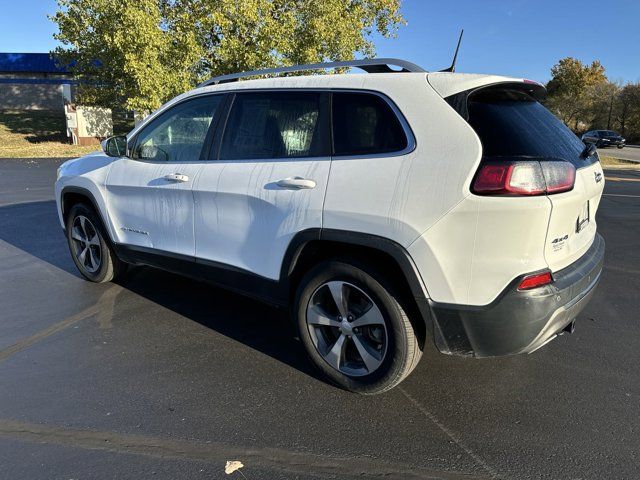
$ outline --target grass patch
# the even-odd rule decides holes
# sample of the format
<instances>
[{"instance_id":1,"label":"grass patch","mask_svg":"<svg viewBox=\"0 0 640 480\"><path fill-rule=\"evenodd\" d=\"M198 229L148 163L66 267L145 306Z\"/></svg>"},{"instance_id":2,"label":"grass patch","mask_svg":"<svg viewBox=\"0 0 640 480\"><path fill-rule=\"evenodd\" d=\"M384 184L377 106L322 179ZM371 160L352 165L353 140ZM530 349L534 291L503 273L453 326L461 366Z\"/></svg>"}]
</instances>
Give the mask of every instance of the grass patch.
<instances>
[{"instance_id":1,"label":"grass patch","mask_svg":"<svg viewBox=\"0 0 640 480\"><path fill-rule=\"evenodd\" d=\"M604 156L600 155L599 157L601 165L604 167L618 166L629 167L633 168L634 167L638 168L639 164L636 162L630 161L609 156Z\"/></svg>"},{"instance_id":2,"label":"grass patch","mask_svg":"<svg viewBox=\"0 0 640 480\"><path fill-rule=\"evenodd\" d=\"M37 111L22 111L0 110L0 158L35 158L58 157L77 157L100 149L100 145L90 146L78 146L70 144L65 132L65 118L63 112ZM133 126L133 122L116 117L114 123L114 134L120 134L127 133Z\"/></svg>"}]
</instances>

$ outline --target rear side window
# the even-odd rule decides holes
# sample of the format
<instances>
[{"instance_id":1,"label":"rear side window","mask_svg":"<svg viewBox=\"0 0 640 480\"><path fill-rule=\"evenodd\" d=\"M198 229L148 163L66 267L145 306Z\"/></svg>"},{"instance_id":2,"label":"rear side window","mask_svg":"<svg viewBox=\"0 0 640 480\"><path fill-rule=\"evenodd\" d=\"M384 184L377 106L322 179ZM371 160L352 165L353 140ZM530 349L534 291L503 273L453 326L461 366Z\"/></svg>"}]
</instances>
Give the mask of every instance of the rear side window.
<instances>
[{"instance_id":1,"label":"rear side window","mask_svg":"<svg viewBox=\"0 0 640 480\"><path fill-rule=\"evenodd\" d=\"M484 157L527 157L563 159L583 167L585 162L579 158L585 146L573 132L540 103L523 91L488 88L470 96L468 103L468 121L481 139Z\"/></svg>"},{"instance_id":2,"label":"rear side window","mask_svg":"<svg viewBox=\"0 0 640 480\"><path fill-rule=\"evenodd\" d=\"M236 94L226 126L220 154L220 159L265 159L320 156L329 154L328 148L323 148L321 112L321 94L316 92L259 92Z\"/></svg>"},{"instance_id":3,"label":"rear side window","mask_svg":"<svg viewBox=\"0 0 640 480\"><path fill-rule=\"evenodd\" d=\"M333 130L334 155L353 155L386 153L404 150L407 146L407 138L398 118L390 106L384 99L377 95L365 93L341 93L337 92L332 94Z\"/></svg>"}]
</instances>

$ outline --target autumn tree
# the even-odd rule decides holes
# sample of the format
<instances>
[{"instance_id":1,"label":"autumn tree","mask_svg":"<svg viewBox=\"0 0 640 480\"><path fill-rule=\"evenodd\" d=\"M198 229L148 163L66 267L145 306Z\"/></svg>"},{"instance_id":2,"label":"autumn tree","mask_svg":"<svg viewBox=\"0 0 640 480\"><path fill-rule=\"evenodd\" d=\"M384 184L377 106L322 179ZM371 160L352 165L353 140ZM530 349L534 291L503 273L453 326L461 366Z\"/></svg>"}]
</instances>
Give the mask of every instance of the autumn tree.
<instances>
[{"instance_id":1,"label":"autumn tree","mask_svg":"<svg viewBox=\"0 0 640 480\"><path fill-rule=\"evenodd\" d=\"M596 128L602 128L611 129L615 120L615 116L618 105L618 98L621 89L619 85L613 82L601 82L585 89L585 93L588 95L589 99L583 112L583 119L586 125L590 125L599 126Z\"/></svg>"},{"instance_id":2,"label":"autumn tree","mask_svg":"<svg viewBox=\"0 0 640 480\"><path fill-rule=\"evenodd\" d=\"M588 123L588 116L593 107L594 92L598 87L607 82L604 68L599 61L594 61L589 65L585 65L579 60L568 57L561 60L551 68L552 77L547 86L548 96L547 105L556 115L568 125L578 131L581 122Z\"/></svg>"},{"instance_id":3,"label":"autumn tree","mask_svg":"<svg viewBox=\"0 0 640 480\"><path fill-rule=\"evenodd\" d=\"M617 102L615 112L615 119L622 135L629 135L631 140L640 141L640 83L630 84L624 86L620 91L617 97Z\"/></svg>"},{"instance_id":4,"label":"autumn tree","mask_svg":"<svg viewBox=\"0 0 640 480\"><path fill-rule=\"evenodd\" d=\"M121 106L135 110L153 110L175 95L191 88L203 79L226 73L293 64L352 59L357 55L369 57L376 53L370 36L375 32L387 37L393 36L404 21L400 12L400 0L120 0L57 0L59 9L52 17L60 30L54 37L63 44L53 52L61 62L70 66L80 79L79 96L83 103L107 106Z\"/></svg>"}]
</instances>

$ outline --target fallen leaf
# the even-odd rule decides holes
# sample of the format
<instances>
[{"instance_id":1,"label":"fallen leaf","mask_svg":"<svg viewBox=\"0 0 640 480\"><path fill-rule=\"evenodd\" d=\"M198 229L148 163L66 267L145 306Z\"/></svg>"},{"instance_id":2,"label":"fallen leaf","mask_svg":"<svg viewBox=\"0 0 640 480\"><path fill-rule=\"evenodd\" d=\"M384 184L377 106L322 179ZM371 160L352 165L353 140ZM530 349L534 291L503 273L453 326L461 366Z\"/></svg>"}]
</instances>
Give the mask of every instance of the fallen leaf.
<instances>
[{"instance_id":1,"label":"fallen leaf","mask_svg":"<svg viewBox=\"0 0 640 480\"><path fill-rule=\"evenodd\" d=\"M240 461L227 461L226 464L225 468L225 472L226 474L230 474L238 470L244 466Z\"/></svg>"}]
</instances>

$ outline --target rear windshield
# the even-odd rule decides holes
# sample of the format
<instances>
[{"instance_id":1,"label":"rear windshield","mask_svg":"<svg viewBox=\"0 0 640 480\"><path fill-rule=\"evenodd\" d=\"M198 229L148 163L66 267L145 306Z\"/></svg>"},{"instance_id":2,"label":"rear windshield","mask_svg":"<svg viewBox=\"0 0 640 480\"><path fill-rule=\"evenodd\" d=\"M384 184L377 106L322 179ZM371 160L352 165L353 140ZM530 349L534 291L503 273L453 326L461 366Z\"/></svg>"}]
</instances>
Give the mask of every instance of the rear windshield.
<instances>
[{"instance_id":1,"label":"rear windshield","mask_svg":"<svg viewBox=\"0 0 640 480\"><path fill-rule=\"evenodd\" d=\"M586 163L579 158L585 146L578 137L546 108L526 93L517 90L489 88L470 95L468 102L468 121L481 139L484 157L527 157L564 159L584 167Z\"/></svg>"},{"instance_id":2,"label":"rear windshield","mask_svg":"<svg viewBox=\"0 0 640 480\"><path fill-rule=\"evenodd\" d=\"M609 137L615 136L617 135L615 132L611 131L599 131L599 132L602 136Z\"/></svg>"}]
</instances>

